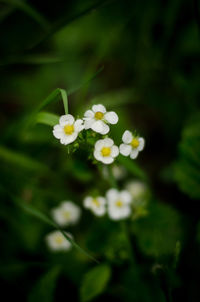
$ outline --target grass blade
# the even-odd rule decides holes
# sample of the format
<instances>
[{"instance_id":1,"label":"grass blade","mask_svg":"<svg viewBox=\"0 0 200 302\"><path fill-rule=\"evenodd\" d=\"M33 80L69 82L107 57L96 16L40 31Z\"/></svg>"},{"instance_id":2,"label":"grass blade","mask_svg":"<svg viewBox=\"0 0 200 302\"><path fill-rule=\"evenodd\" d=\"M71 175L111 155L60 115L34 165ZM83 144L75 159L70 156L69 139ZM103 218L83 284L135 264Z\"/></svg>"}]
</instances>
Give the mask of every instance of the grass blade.
<instances>
[{"instance_id":1,"label":"grass blade","mask_svg":"<svg viewBox=\"0 0 200 302\"><path fill-rule=\"evenodd\" d=\"M97 263L99 263L98 261L87 252L83 249L70 237L52 220L46 215L37 209L27 204L23 203L15 198L14 199L14 200L17 205L18 206L30 215L35 217L47 224L53 227L62 233L63 235L72 245L73 246L83 254L92 260ZM13 200L13 197L12 198Z\"/></svg>"},{"instance_id":2,"label":"grass blade","mask_svg":"<svg viewBox=\"0 0 200 302\"><path fill-rule=\"evenodd\" d=\"M16 8L22 11L29 16L42 27L45 31L50 28L50 25L46 19L35 9L29 4L24 1L18 0L1 0L0 2L2 2L11 5Z\"/></svg>"}]
</instances>

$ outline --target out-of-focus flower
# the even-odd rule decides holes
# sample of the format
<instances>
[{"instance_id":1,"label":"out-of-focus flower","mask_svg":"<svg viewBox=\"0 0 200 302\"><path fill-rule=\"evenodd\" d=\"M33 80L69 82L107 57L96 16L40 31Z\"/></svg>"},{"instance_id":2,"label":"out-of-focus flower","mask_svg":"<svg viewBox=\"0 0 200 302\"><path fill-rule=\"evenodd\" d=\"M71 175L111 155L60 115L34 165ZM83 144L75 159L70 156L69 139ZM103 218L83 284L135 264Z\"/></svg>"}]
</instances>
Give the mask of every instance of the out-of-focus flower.
<instances>
[{"instance_id":1,"label":"out-of-focus flower","mask_svg":"<svg viewBox=\"0 0 200 302\"><path fill-rule=\"evenodd\" d=\"M75 120L73 116L69 114L68 114L60 117L59 122L59 124L55 125L53 129L53 135L58 139L60 139L61 144L62 144L66 145L71 143L76 140L77 137L80 131L81 131L84 129L83 122L81 119Z\"/></svg>"},{"instance_id":2,"label":"out-of-focus flower","mask_svg":"<svg viewBox=\"0 0 200 302\"><path fill-rule=\"evenodd\" d=\"M145 195L147 191L147 187L146 186L143 182L134 180L129 182L128 182L126 186L126 190L129 191L129 192L133 198L134 199L139 199L144 198Z\"/></svg>"},{"instance_id":3,"label":"out-of-focus flower","mask_svg":"<svg viewBox=\"0 0 200 302\"><path fill-rule=\"evenodd\" d=\"M131 205L130 207L132 197L131 196L129 192L125 190L119 191L116 189L109 189L106 195L108 204L108 213L109 217L113 220L118 220L126 218L130 216L131 212Z\"/></svg>"},{"instance_id":4,"label":"out-of-focus flower","mask_svg":"<svg viewBox=\"0 0 200 302\"><path fill-rule=\"evenodd\" d=\"M49 248L53 251L65 251L70 250L72 246L71 244L64 236L60 231L54 231L50 233L46 236L46 241ZM68 236L72 238L72 235L70 233L66 233Z\"/></svg>"},{"instance_id":5,"label":"out-of-focus flower","mask_svg":"<svg viewBox=\"0 0 200 302\"><path fill-rule=\"evenodd\" d=\"M85 128L86 130L91 128L94 131L103 135L107 134L108 133L110 129L107 123L110 124L116 124L118 121L118 115L114 112L113 111L107 112L105 107L103 105L99 104L100 105L94 105L92 106L92 110L88 110L85 112L83 120L86 122L84 122Z\"/></svg>"},{"instance_id":6,"label":"out-of-focus flower","mask_svg":"<svg viewBox=\"0 0 200 302\"><path fill-rule=\"evenodd\" d=\"M105 198L100 196L95 198L90 196L89 196L85 198L83 202L85 208L89 209L97 216L103 216L105 214L106 210L106 200Z\"/></svg>"},{"instance_id":7,"label":"out-of-focus flower","mask_svg":"<svg viewBox=\"0 0 200 302\"><path fill-rule=\"evenodd\" d=\"M104 138L106 139L99 140L95 143L94 156L97 160L102 162L105 164L111 164L118 155L119 154L119 150L117 146L115 145L113 140L109 138Z\"/></svg>"},{"instance_id":8,"label":"out-of-focus flower","mask_svg":"<svg viewBox=\"0 0 200 302\"><path fill-rule=\"evenodd\" d=\"M134 136L130 131L126 130L123 135L122 138L123 144L120 145L120 153L125 156L129 156L129 154L131 158L134 159L138 156L139 151L142 151L145 143L144 138L138 136Z\"/></svg>"},{"instance_id":9,"label":"out-of-focus flower","mask_svg":"<svg viewBox=\"0 0 200 302\"><path fill-rule=\"evenodd\" d=\"M127 173L126 169L122 166L120 165L114 164L111 168L113 176L118 180L120 180L124 178L127 174ZM107 166L103 166L102 170L102 174L105 179L109 179L110 175L109 176L109 171Z\"/></svg>"},{"instance_id":10,"label":"out-of-focus flower","mask_svg":"<svg viewBox=\"0 0 200 302\"><path fill-rule=\"evenodd\" d=\"M60 206L52 210L52 215L55 222L61 226L65 226L72 225L77 223L79 219L81 214L81 210L80 209L77 205L70 201L65 201L61 203Z\"/></svg>"}]
</instances>

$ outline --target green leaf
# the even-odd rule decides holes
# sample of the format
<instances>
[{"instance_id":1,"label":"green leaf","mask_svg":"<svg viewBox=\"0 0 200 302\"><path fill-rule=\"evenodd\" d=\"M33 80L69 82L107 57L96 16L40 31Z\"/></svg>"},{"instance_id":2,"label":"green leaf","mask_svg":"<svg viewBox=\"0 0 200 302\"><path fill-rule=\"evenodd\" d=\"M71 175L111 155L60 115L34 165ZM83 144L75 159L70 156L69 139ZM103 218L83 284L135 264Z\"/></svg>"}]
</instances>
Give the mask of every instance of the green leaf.
<instances>
[{"instance_id":1,"label":"green leaf","mask_svg":"<svg viewBox=\"0 0 200 302\"><path fill-rule=\"evenodd\" d=\"M16 151L11 150L3 146L0 146L0 160L2 160L8 162L9 164L13 164L21 167L22 168L32 171L45 170L43 171L48 170L48 167L41 163L31 158L26 155Z\"/></svg>"},{"instance_id":2,"label":"green leaf","mask_svg":"<svg viewBox=\"0 0 200 302\"><path fill-rule=\"evenodd\" d=\"M148 181L148 178L146 174L133 160L127 157L121 156L120 154L117 159L119 163L125 167L129 172L140 179L144 181Z\"/></svg>"},{"instance_id":3,"label":"green leaf","mask_svg":"<svg viewBox=\"0 0 200 302\"><path fill-rule=\"evenodd\" d=\"M175 250L177 247L177 242L181 242L183 237L183 227L181 222L181 218L179 214L175 209L168 205L160 202L151 201L149 205L148 210L149 215L145 216L145 218L135 221L132 225L132 229L137 239L140 248L143 253L150 256L157 257L165 255L173 255Z\"/></svg>"},{"instance_id":4,"label":"green leaf","mask_svg":"<svg viewBox=\"0 0 200 302\"><path fill-rule=\"evenodd\" d=\"M191 198L198 199L200 198L200 185L199 187L200 179L200 175L199 171L200 169L200 113L197 113L188 123L183 130L181 142L179 144L179 155L177 160L174 165L174 177L181 191L182 191L191 197Z\"/></svg>"},{"instance_id":5,"label":"green leaf","mask_svg":"<svg viewBox=\"0 0 200 302\"><path fill-rule=\"evenodd\" d=\"M53 267L53 268L46 273L46 274L39 279L33 288L29 296L28 301L29 302L41 301L44 302L51 302L55 301L54 298L54 294L56 286L56 283L59 276L60 271L60 267Z\"/></svg>"},{"instance_id":6,"label":"green leaf","mask_svg":"<svg viewBox=\"0 0 200 302\"><path fill-rule=\"evenodd\" d=\"M35 119L37 119L37 117L36 117L38 113L39 112L45 107L51 103L55 102L61 96L63 102L65 113L66 114L68 114L68 100L66 91L63 89L57 88L46 98L43 101L34 111L31 115L30 117L29 115L26 121L26 125L27 127L34 123Z\"/></svg>"},{"instance_id":7,"label":"green leaf","mask_svg":"<svg viewBox=\"0 0 200 302\"><path fill-rule=\"evenodd\" d=\"M47 124L45 125L53 126L59 123L59 116L51 113L45 112L39 112L36 117L36 123Z\"/></svg>"},{"instance_id":8,"label":"green leaf","mask_svg":"<svg viewBox=\"0 0 200 302\"><path fill-rule=\"evenodd\" d=\"M95 297L101 294L105 289L110 279L111 275L111 267L105 264L102 264L92 269L84 276L81 287L80 292L81 301L84 302L92 300Z\"/></svg>"},{"instance_id":9,"label":"green leaf","mask_svg":"<svg viewBox=\"0 0 200 302\"><path fill-rule=\"evenodd\" d=\"M118 106L122 106L131 103L136 102L138 98L136 96L134 91L129 89L122 89L120 90L108 92L102 95L97 96L91 100L91 103L94 104L103 104L108 108L113 108Z\"/></svg>"}]
</instances>

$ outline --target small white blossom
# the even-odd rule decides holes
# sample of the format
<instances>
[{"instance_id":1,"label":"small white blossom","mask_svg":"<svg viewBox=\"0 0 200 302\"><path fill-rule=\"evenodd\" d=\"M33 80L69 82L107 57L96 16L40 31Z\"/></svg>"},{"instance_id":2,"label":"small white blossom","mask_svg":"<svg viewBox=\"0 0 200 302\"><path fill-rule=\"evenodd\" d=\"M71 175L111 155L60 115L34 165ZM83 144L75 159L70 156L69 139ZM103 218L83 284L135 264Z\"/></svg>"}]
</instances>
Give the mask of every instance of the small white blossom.
<instances>
[{"instance_id":1,"label":"small white blossom","mask_svg":"<svg viewBox=\"0 0 200 302\"><path fill-rule=\"evenodd\" d=\"M99 140L95 143L94 156L97 160L102 162L105 164L110 164L114 161L115 157L117 157L119 153L119 148L115 145L113 140L109 138L107 138Z\"/></svg>"},{"instance_id":2,"label":"small white blossom","mask_svg":"<svg viewBox=\"0 0 200 302\"><path fill-rule=\"evenodd\" d=\"M123 135L122 138L123 144L120 145L120 153L125 156L129 156L129 154L131 158L134 159L138 156L139 151L142 151L145 143L144 138L136 136L133 135L130 131L126 130Z\"/></svg>"},{"instance_id":3,"label":"small white blossom","mask_svg":"<svg viewBox=\"0 0 200 302\"><path fill-rule=\"evenodd\" d=\"M110 189L107 193L106 195L108 204L108 213L109 217L113 220L118 220L126 218L130 216L131 212L131 206L130 206L132 198L129 192L125 190L121 191L119 191L116 189Z\"/></svg>"},{"instance_id":4,"label":"small white blossom","mask_svg":"<svg viewBox=\"0 0 200 302\"><path fill-rule=\"evenodd\" d=\"M107 112L105 107L103 105L99 104L100 105L94 105L92 106L92 110L88 110L85 112L83 120L85 121L84 124L86 130L91 128L94 131L103 135L107 134L108 133L110 129L108 125L106 124L116 124L118 121L118 115L114 112L113 111Z\"/></svg>"},{"instance_id":5,"label":"small white blossom","mask_svg":"<svg viewBox=\"0 0 200 302\"><path fill-rule=\"evenodd\" d=\"M143 198L143 197L146 193L147 192L147 188L145 184L143 182L139 181L133 181L135 180L131 181L126 185L126 188L132 196L134 200L135 199L138 199Z\"/></svg>"},{"instance_id":6,"label":"small white blossom","mask_svg":"<svg viewBox=\"0 0 200 302\"><path fill-rule=\"evenodd\" d=\"M77 137L80 131L82 131L84 128L83 124L83 120L79 119L75 120L73 116L69 114L68 114L60 117L59 122L59 124L55 125L53 129L53 135L58 139L60 139L61 144L62 144L66 145L71 143L76 140Z\"/></svg>"},{"instance_id":7,"label":"small white blossom","mask_svg":"<svg viewBox=\"0 0 200 302\"><path fill-rule=\"evenodd\" d=\"M49 248L53 251L65 251L70 250L72 246L71 244L64 236L60 231L54 231L50 233L46 236L46 241ZM68 236L72 238L72 235L70 233L66 233Z\"/></svg>"},{"instance_id":8,"label":"small white blossom","mask_svg":"<svg viewBox=\"0 0 200 302\"><path fill-rule=\"evenodd\" d=\"M80 208L75 204L70 201L65 201L61 203L60 206L52 210L52 215L56 223L60 225L61 226L66 226L76 224L80 218L81 212Z\"/></svg>"},{"instance_id":9,"label":"small white blossom","mask_svg":"<svg viewBox=\"0 0 200 302\"><path fill-rule=\"evenodd\" d=\"M106 210L105 205L106 207L106 199L103 197L99 196L94 198L94 197L89 196L85 198L83 202L85 208L89 209L97 216L103 216L105 214Z\"/></svg>"}]
</instances>

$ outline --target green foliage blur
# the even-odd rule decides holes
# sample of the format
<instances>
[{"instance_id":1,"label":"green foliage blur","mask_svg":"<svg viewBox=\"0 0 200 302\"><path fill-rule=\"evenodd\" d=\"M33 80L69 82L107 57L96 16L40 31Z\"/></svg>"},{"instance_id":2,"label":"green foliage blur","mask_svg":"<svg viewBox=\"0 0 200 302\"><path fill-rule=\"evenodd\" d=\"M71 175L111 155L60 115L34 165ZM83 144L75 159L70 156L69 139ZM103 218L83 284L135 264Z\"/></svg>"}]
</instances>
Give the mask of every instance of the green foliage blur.
<instances>
[{"instance_id":1,"label":"green foliage blur","mask_svg":"<svg viewBox=\"0 0 200 302\"><path fill-rule=\"evenodd\" d=\"M16 299L32 302L75 301L145 302L200 301L199 279L200 217L198 205L200 198L200 65L199 49L200 11L200 1L172 0L125 0L99 0L50 1L0 0L0 100L1 104L0 119L1 136L0 141L0 245L0 279L1 295L7 302ZM142 208L125 224L94 216L83 208L83 198L92 193L103 195L113 185L110 179L103 176L101 169L97 168L82 150L74 151L59 143L52 135L52 126L57 123L57 115L65 114L62 98L57 92L52 103L46 98L58 88L65 90L68 96L69 113L80 117L94 103L104 104L107 109L116 111L120 117L119 123L110 130L118 146L125 129L137 130L146 140L145 149L134 162L120 157L119 162L126 170L125 177L117 182L122 189L129 180L143 181L149 189L147 208ZM70 252L53 253L47 248L44 237L55 228L49 221L51 210L64 200L72 200L83 209L80 224L67 228L73 235L77 244L99 263L94 262L88 255L74 246ZM47 100L46 106L40 110L41 104Z\"/></svg>"}]
</instances>

